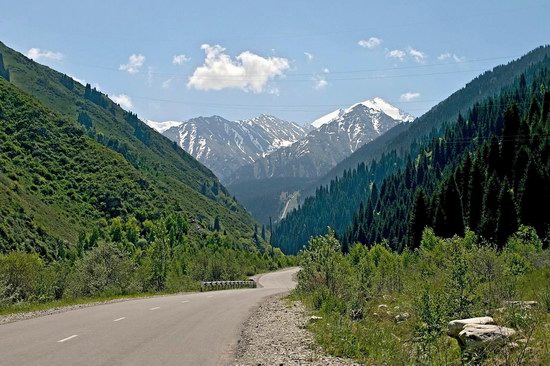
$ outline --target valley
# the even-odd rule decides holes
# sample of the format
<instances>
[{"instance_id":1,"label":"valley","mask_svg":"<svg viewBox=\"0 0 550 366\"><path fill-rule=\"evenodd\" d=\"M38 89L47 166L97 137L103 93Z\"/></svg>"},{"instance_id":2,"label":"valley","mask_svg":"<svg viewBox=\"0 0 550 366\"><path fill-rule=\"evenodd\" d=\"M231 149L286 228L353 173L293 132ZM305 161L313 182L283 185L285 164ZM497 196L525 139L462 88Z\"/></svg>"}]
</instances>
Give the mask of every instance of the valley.
<instances>
[{"instance_id":1,"label":"valley","mask_svg":"<svg viewBox=\"0 0 550 366\"><path fill-rule=\"evenodd\" d=\"M145 7L126 0L111 2L41 2L29 1L5 3L0 14L0 365L269 365L510 366L550 364L550 82L549 7L544 1L508 2L351 2L305 3L284 0L245 4L224 2L158 3Z\"/></svg>"}]
</instances>

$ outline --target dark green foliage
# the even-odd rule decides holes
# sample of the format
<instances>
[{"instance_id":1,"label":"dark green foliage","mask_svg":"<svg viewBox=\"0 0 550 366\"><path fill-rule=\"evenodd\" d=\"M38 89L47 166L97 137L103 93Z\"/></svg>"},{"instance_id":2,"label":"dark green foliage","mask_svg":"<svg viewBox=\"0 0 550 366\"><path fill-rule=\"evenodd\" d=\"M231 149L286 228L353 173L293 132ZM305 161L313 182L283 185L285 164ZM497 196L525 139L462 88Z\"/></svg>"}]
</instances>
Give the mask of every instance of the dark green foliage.
<instances>
[{"instance_id":1,"label":"dark green foliage","mask_svg":"<svg viewBox=\"0 0 550 366\"><path fill-rule=\"evenodd\" d=\"M109 105L110 101L100 92L95 88L91 88L90 84L86 84L84 94L84 98L89 100L93 103L103 108L105 108Z\"/></svg>"},{"instance_id":2,"label":"dark green foliage","mask_svg":"<svg viewBox=\"0 0 550 366\"><path fill-rule=\"evenodd\" d=\"M216 216L214 222L213 226L213 230L217 232L221 231L221 226L219 216ZM255 241L257 241L257 237L257 232L254 232L255 239L256 239Z\"/></svg>"},{"instance_id":3,"label":"dark green foliage","mask_svg":"<svg viewBox=\"0 0 550 366\"><path fill-rule=\"evenodd\" d=\"M303 301L315 315L321 316L322 320L311 322L308 328L313 331L316 340L329 352L337 356L350 357L365 365L498 365L549 364L550 352L547 346L550 331L546 326L550 315L547 311L548 297L548 277L550 273L550 252L542 249L541 241L533 228L522 226L510 236L505 246L499 250L468 230L463 237L440 238L429 228L424 230L417 250L397 253L380 244L369 247L354 244L347 255L339 250L340 244L331 231L325 236L312 238L308 246L299 257L302 269L298 274L298 285L293 295ZM448 321L488 315L493 317L498 325L514 328L519 334L528 334L529 353L525 351L527 345L508 348L507 343L517 339L504 340L493 347L488 344L473 351L483 355L473 361L467 359L473 349L461 350L457 341L447 335ZM545 305L528 309L506 305L510 300L540 299ZM415 201L420 199L421 193L416 192Z\"/></svg>"},{"instance_id":4,"label":"dark green foliage","mask_svg":"<svg viewBox=\"0 0 550 366\"><path fill-rule=\"evenodd\" d=\"M502 89L518 82L518 78L527 70L532 69L533 65L550 63L550 46L541 46L528 53L524 56L505 65L501 65L483 73L421 116L414 123L398 125L372 142L364 145L349 157L340 163L325 176L318 181L316 185L326 185L337 177L341 177L344 171L354 169L362 162L369 162L373 160L380 160L381 156L395 150L400 154L407 154L411 148L412 153L418 153L419 143L429 137L433 130L441 127L448 122L456 120L460 113L464 114L476 104L487 98L499 93ZM525 75L526 84L531 85L529 77Z\"/></svg>"},{"instance_id":5,"label":"dark green foliage","mask_svg":"<svg viewBox=\"0 0 550 366\"><path fill-rule=\"evenodd\" d=\"M93 126L92 120L89 115L85 112L84 111L80 111L78 115L78 122L79 122L87 129L91 129Z\"/></svg>"},{"instance_id":6,"label":"dark green foliage","mask_svg":"<svg viewBox=\"0 0 550 366\"><path fill-rule=\"evenodd\" d=\"M109 100L107 96L89 86L83 86L67 76L38 64L0 43L0 50L5 68L10 70L11 84L0 78L0 253L17 249L38 253L48 260L58 257L60 252L77 243L80 232L92 230L102 219L135 217L139 222L158 219L166 212L185 213L191 221L202 227L209 227L216 216L229 236L253 247L252 232L253 220L217 180L213 174L189 155L140 121L135 114L124 111ZM201 194L202 183L215 188L216 193Z\"/></svg>"},{"instance_id":7,"label":"dark green foliage","mask_svg":"<svg viewBox=\"0 0 550 366\"><path fill-rule=\"evenodd\" d=\"M10 81L10 77L9 70L7 70L4 64L3 57L1 53L0 54L0 77L5 79L6 81Z\"/></svg>"},{"instance_id":8,"label":"dark green foliage","mask_svg":"<svg viewBox=\"0 0 550 366\"><path fill-rule=\"evenodd\" d=\"M436 234L445 237L464 234L467 227L489 240L496 240L501 246L509 234L519 223L532 225L543 238L548 230L548 218L534 212L544 212L542 207L549 204L549 120L543 118L538 105L543 105L550 80L550 58L544 58L541 62L531 65L525 72L494 96L473 104L470 110L458 115L454 123L448 123L430 133L429 137L413 141L407 153L394 151L367 165L361 163L352 171L345 170L342 177L331 181L330 186L318 188L315 197L307 198L302 206L282 221L273 234L274 243L288 253L294 253L302 247L310 236L324 233L330 225L342 239L344 250L356 242L372 245L386 239L391 248L400 251L407 245L415 247L419 241L420 226L415 223L415 191L419 188L425 192L428 208L426 212L428 225L433 227ZM503 226L514 222L514 210L499 216L501 207L519 207L516 223L509 229ZM381 190L375 197L369 188L376 182ZM521 89L522 80L532 87ZM510 189L501 192L507 181ZM527 172L525 165L530 161L529 168Z\"/></svg>"},{"instance_id":9,"label":"dark green foliage","mask_svg":"<svg viewBox=\"0 0 550 366\"><path fill-rule=\"evenodd\" d=\"M276 269L292 264L292 258L284 257L280 251L273 258L262 254L257 250L235 240L224 234L209 232L202 227L199 233L193 229L185 216L172 214L153 221L148 220L141 222L132 217L125 221L120 218L116 218L95 227L89 233L81 233L77 248L71 247L55 261L44 262L36 253L25 253L21 251L13 251L7 254L0 254L0 308L20 302L28 303L45 302L54 300L101 296L113 296L156 291L172 292L198 289L200 280L239 280L255 273Z\"/></svg>"},{"instance_id":10,"label":"dark green foliage","mask_svg":"<svg viewBox=\"0 0 550 366\"><path fill-rule=\"evenodd\" d=\"M409 235L408 242L408 248L413 250L419 247L422 236L422 233L426 227L431 225L428 203L424 192L422 189L418 189L415 194L415 195L411 211L411 216L409 220L409 226L408 231Z\"/></svg>"}]
</instances>

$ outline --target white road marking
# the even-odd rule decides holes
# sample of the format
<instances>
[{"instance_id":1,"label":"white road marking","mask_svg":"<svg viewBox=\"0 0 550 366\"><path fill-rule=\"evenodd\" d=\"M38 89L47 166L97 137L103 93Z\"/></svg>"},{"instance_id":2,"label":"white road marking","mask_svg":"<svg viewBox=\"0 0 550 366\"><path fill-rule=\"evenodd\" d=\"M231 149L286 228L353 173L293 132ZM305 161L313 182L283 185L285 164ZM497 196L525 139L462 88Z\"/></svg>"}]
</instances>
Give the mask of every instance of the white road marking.
<instances>
[{"instance_id":1,"label":"white road marking","mask_svg":"<svg viewBox=\"0 0 550 366\"><path fill-rule=\"evenodd\" d=\"M191 301L187 300L183 300L185 301L182 301L182 303L188 303Z\"/></svg>"},{"instance_id":2,"label":"white road marking","mask_svg":"<svg viewBox=\"0 0 550 366\"><path fill-rule=\"evenodd\" d=\"M156 310L161 308L159 307L154 307L149 310Z\"/></svg>"},{"instance_id":3,"label":"white road marking","mask_svg":"<svg viewBox=\"0 0 550 366\"><path fill-rule=\"evenodd\" d=\"M68 337L57 341L58 343L62 343L69 340L74 338L79 336L77 335L72 335Z\"/></svg>"},{"instance_id":4,"label":"white road marking","mask_svg":"<svg viewBox=\"0 0 550 366\"><path fill-rule=\"evenodd\" d=\"M126 319L126 317L120 317L122 318L115 319L114 322L116 322Z\"/></svg>"}]
</instances>

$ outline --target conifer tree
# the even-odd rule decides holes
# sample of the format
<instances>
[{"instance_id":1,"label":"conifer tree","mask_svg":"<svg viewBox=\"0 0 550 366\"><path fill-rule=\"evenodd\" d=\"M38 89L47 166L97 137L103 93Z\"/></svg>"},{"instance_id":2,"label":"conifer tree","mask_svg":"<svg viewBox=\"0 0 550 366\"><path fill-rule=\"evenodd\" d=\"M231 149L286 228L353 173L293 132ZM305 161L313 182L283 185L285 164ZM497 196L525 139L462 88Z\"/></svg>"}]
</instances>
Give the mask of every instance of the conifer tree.
<instances>
[{"instance_id":1,"label":"conifer tree","mask_svg":"<svg viewBox=\"0 0 550 366\"><path fill-rule=\"evenodd\" d=\"M410 217L409 221L408 238L408 248L413 250L419 247L422 236L422 233L426 226L430 224L429 220L428 207L426 196L423 190L420 188L416 190Z\"/></svg>"}]
</instances>

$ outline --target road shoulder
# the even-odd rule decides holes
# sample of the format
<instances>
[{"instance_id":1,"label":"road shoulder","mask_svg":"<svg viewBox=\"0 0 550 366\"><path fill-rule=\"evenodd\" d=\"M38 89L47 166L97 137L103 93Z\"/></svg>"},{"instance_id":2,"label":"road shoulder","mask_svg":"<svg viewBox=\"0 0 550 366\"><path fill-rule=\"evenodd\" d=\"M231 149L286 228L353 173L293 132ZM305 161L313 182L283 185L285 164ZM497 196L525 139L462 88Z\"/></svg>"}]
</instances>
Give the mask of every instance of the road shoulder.
<instances>
[{"instance_id":1,"label":"road shoulder","mask_svg":"<svg viewBox=\"0 0 550 366\"><path fill-rule=\"evenodd\" d=\"M298 301L288 301L285 294L269 297L258 306L244 325L237 348L236 358L233 365L237 366L282 365L318 365L339 366L358 365L353 361L327 355L314 341L313 336L307 329L307 324L309 320L305 307Z\"/></svg>"}]
</instances>

